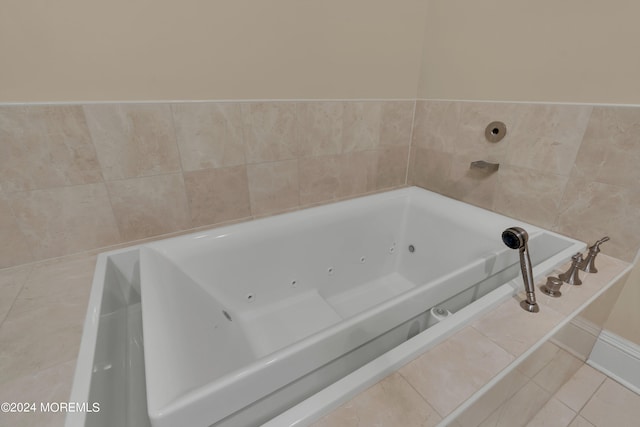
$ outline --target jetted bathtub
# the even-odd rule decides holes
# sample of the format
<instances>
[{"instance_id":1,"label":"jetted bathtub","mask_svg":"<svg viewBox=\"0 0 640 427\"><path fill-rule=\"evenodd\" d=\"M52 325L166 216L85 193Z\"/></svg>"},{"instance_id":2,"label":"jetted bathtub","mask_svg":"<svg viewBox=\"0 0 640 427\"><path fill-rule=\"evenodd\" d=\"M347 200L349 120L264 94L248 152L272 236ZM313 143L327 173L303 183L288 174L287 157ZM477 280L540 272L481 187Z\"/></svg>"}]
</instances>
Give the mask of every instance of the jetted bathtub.
<instances>
[{"instance_id":1,"label":"jetted bathtub","mask_svg":"<svg viewBox=\"0 0 640 427\"><path fill-rule=\"evenodd\" d=\"M412 187L136 246L99 255L71 399L80 402L100 402L100 413L68 414L67 427L103 425L167 426L250 426L262 424L378 357L409 340L421 343L398 361L404 362L450 334L466 322L514 294L522 287L517 252L506 247L501 240L501 231L512 226L524 227L530 235L529 246L536 277L548 272L585 247L584 243L417 188ZM361 381L339 396L333 396L333 405L365 387L367 381Z\"/></svg>"}]
</instances>

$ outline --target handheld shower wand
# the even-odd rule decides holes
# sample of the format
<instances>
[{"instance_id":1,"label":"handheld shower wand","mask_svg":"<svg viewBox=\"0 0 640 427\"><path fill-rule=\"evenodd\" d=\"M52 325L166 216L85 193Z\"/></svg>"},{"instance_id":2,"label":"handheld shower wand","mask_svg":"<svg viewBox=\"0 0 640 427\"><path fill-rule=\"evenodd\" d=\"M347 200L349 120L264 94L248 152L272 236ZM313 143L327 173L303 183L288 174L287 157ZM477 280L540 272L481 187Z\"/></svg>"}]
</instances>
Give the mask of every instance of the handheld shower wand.
<instances>
[{"instance_id":1,"label":"handheld shower wand","mask_svg":"<svg viewBox=\"0 0 640 427\"><path fill-rule=\"evenodd\" d=\"M532 271L532 266L527 245L528 235L526 231L519 227L511 227L502 232L502 239L506 246L512 249L518 249L520 257L520 265L523 278L526 295L526 299L519 304L526 311L535 313L539 312L539 307L536 301L534 283Z\"/></svg>"}]
</instances>

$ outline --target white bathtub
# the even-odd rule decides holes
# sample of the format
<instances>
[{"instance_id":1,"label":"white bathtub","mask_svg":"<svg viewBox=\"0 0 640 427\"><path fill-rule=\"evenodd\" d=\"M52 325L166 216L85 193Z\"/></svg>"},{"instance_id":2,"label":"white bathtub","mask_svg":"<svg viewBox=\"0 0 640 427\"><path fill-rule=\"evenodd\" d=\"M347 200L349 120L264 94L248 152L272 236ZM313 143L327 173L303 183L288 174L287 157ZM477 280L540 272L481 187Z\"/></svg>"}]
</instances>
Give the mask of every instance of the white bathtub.
<instances>
[{"instance_id":1,"label":"white bathtub","mask_svg":"<svg viewBox=\"0 0 640 427\"><path fill-rule=\"evenodd\" d=\"M338 404L378 378L446 337L474 317L515 293L521 286L517 252L507 248L500 239L503 229L520 225L530 233L529 245L536 277L546 273L586 246L582 243L418 188L408 188L106 253L99 256L71 401L101 402L101 412L96 414L68 414L67 427L100 425L207 426L258 426L279 415L272 425L301 425ZM323 402L286 410L358 369L341 382L340 391L308 402ZM437 306L455 313L437 324L429 309ZM410 339L400 352L396 349L385 363L379 356Z\"/></svg>"}]
</instances>

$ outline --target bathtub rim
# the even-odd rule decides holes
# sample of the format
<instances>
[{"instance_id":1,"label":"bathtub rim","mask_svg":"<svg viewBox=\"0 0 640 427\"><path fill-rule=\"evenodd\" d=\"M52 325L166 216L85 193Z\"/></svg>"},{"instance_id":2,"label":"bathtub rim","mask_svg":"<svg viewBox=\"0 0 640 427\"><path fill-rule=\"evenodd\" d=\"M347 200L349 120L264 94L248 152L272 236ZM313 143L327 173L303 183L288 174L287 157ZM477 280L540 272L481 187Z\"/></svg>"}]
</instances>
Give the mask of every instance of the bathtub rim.
<instances>
[{"instance_id":1,"label":"bathtub rim","mask_svg":"<svg viewBox=\"0 0 640 427\"><path fill-rule=\"evenodd\" d=\"M88 402L90 394L92 375L101 310L106 282L105 277L109 258L121 254L138 251L142 247L152 245L157 241L147 241L122 248L103 252L98 254L92 282L90 295L73 379L70 402ZM245 222L212 227L204 231L199 230L181 235L157 240L164 241L179 239L195 239L220 235L234 230L239 226L248 225L253 228L272 221L285 221L287 217L303 211L321 208L339 210L344 206L352 203L356 200L387 200L405 197L410 197L414 194L427 193L436 199L468 205L491 214L508 218L504 215L462 202L416 186L401 188L311 207ZM447 338L467 324L470 320L513 295L523 288L522 279L518 278L504 284L475 303L479 307L484 307L478 313L461 315L464 309L457 312L459 321L454 328L429 345L433 346ZM584 243L560 234L510 217L515 224L537 231L556 235L573 243L561 253L579 246L586 247ZM86 412L67 413L65 427L78 427L85 426ZM452 321L448 318L419 335L428 333L425 337L432 336L452 327ZM550 259L534 268L534 277L540 274L540 269L551 270L557 261L552 264ZM486 299L491 295L498 296L496 301ZM478 304L484 298L487 306ZM425 347L417 351L422 352L431 347ZM271 426L269 421L264 426ZM279 415L272 420L278 420ZM377 359L370 363L375 363ZM304 404L306 400L299 404Z\"/></svg>"}]
</instances>

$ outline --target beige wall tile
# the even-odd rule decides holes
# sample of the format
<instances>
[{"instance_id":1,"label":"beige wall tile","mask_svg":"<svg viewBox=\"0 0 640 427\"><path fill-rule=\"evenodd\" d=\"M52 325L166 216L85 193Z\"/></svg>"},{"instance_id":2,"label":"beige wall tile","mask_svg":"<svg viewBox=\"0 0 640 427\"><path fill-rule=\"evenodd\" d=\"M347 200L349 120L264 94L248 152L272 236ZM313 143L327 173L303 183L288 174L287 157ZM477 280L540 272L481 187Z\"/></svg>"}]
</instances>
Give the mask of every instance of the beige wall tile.
<instances>
[{"instance_id":1,"label":"beige wall tile","mask_svg":"<svg viewBox=\"0 0 640 427\"><path fill-rule=\"evenodd\" d=\"M250 200L251 202L251 211L253 215L262 215L270 213L281 212L299 206L299 190L298 161L294 160L247 165L247 170Z\"/></svg>"},{"instance_id":2,"label":"beige wall tile","mask_svg":"<svg viewBox=\"0 0 640 427\"><path fill-rule=\"evenodd\" d=\"M451 173L452 164L454 156L453 154L430 149L416 147L413 152L413 159L411 159L411 169L409 173L410 181L411 185L416 185L442 194L449 195L452 189L450 185L449 177Z\"/></svg>"},{"instance_id":3,"label":"beige wall tile","mask_svg":"<svg viewBox=\"0 0 640 427\"><path fill-rule=\"evenodd\" d=\"M312 425L314 427L346 427L369 426L387 427L406 426L416 426L425 427L437 425L441 418L433 408L421 398L419 394L398 374L394 373L387 377Z\"/></svg>"},{"instance_id":4,"label":"beige wall tile","mask_svg":"<svg viewBox=\"0 0 640 427\"><path fill-rule=\"evenodd\" d=\"M123 240L129 241L186 229L191 227L190 217L182 174L171 174L115 181L108 183L109 193L115 216Z\"/></svg>"},{"instance_id":5,"label":"beige wall tile","mask_svg":"<svg viewBox=\"0 0 640 427\"><path fill-rule=\"evenodd\" d=\"M383 103L376 101L364 102L345 102L344 107L342 141L342 146L343 152L349 152L376 149L380 142L381 120Z\"/></svg>"},{"instance_id":6,"label":"beige wall tile","mask_svg":"<svg viewBox=\"0 0 640 427\"><path fill-rule=\"evenodd\" d=\"M416 108L413 128L412 143L413 147L427 148L447 153L454 153L462 106L462 102L450 101L423 101L416 101Z\"/></svg>"},{"instance_id":7,"label":"beige wall tile","mask_svg":"<svg viewBox=\"0 0 640 427\"><path fill-rule=\"evenodd\" d=\"M4 268L27 263L33 260L26 237L19 227L11 209L8 200L0 189L0 242L4 242L0 246L0 268Z\"/></svg>"},{"instance_id":8,"label":"beige wall tile","mask_svg":"<svg viewBox=\"0 0 640 427\"><path fill-rule=\"evenodd\" d=\"M154 175L180 171L180 161L170 108L168 104L96 104L83 107L105 180L113 180Z\"/></svg>"},{"instance_id":9,"label":"beige wall tile","mask_svg":"<svg viewBox=\"0 0 640 427\"><path fill-rule=\"evenodd\" d=\"M398 372L436 409L441 416L445 416L475 392L489 380L508 365L515 358L473 328L467 327L447 340L403 367Z\"/></svg>"},{"instance_id":10,"label":"beige wall tile","mask_svg":"<svg viewBox=\"0 0 640 427\"><path fill-rule=\"evenodd\" d=\"M377 150L376 175L376 180L375 189L377 190L401 186L405 184L408 164L408 157L409 147L396 147Z\"/></svg>"},{"instance_id":11,"label":"beige wall tile","mask_svg":"<svg viewBox=\"0 0 640 427\"><path fill-rule=\"evenodd\" d=\"M379 182L377 172L378 152L373 150L356 152L333 156L326 156L300 159L300 204L305 205L358 195L375 190L378 182L382 183L385 178L382 174ZM382 169L381 174L387 173Z\"/></svg>"},{"instance_id":12,"label":"beige wall tile","mask_svg":"<svg viewBox=\"0 0 640 427\"><path fill-rule=\"evenodd\" d=\"M544 228L550 229L554 226L562 197L568 181L567 177L509 165L502 165L497 173L498 177L494 203L494 210L499 213L525 221Z\"/></svg>"},{"instance_id":13,"label":"beige wall tile","mask_svg":"<svg viewBox=\"0 0 640 427\"><path fill-rule=\"evenodd\" d=\"M104 184L87 184L77 186L12 193L8 198L18 224L24 235L35 259L43 259L110 245L120 242L120 237Z\"/></svg>"},{"instance_id":14,"label":"beige wall tile","mask_svg":"<svg viewBox=\"0 0 640 427\"><path fill-rule=\"evenodd\" d=\"M242 120L241 104L233 103L219 103L208 102L204 103L183 103L171 105L176 134L176 138L180 152L183 170L188 171L210 168L217 168L229 166L241 165L245 163L245 153Z\"/></svg>"},{"instance_id":15,"label":"beige wall tile","mask_svg":"<svg viewBox=\"0 0 640 427\"><path fill-rule=\"evenodd\" d=\"M194 171L184 173L184 179L187 198L190 209L192 225L194 227L222 222L251 216L248 181L246 168L244 165L225 168Z\"/></svg>"},{"instance_id":16,"label":"beige wall tile","mask_svg":"<svg viewBox=\"0 0 640 427\"><path fill-rule=\"evenodd\" d=\"M297 130L299 149L299 156L306 157L340 154L342 150L342 127L344 102L300 102L296 104Z\"/></svg>"},{"instance_id":17,"label":"beige wall tile","mask_svg":"<svg viewBox=\"0 0 640 427\"><path fill-rule=\"evenodd\" d=\"M636 188L640 179L640 169L638 165L640 161L640 146L637 141L640 133L640 107L609 107L599 106L594 108L576 161L576 167L593 181L630 188Z\"/></svg>"},{"instance_id":18,"label":"beige wall tile","mask_svg":"<svg viewBox=\"0 0 640 427\"><path fill-rule=\"evenodd\" d=\"M382 105L379 143L378 147L402 146L406 146L410 145L414 109L415 105L415 101L384 101Z\"/></svg>"},{"instance_id":19,"label":"beige wall tile","mask_svg":"<svg viewBox=\"0 0 640 427\"><path fill-rule=\"evenodd\" d=\"M6 191L18 191L44 189L60 186L102 182L102 174L81 106L34 106L8 106L0 107L0 179Z\"/></svg>"},{"instance_id":20,"label":"beige wall tile","mask_svg":"<svg viewBox=\"0 0 640 427\"><path fill-rule=\"evenodd\" d=\"M636 213L640 212L640 188L627 188L591 181L579 169L575 168L568 183L560 205L559 216L554 230L581 240L592 243L606 235L612 239L601 247L603 252L626 261L633 260L640 245L640 216Z\"/></svg>"},{"instance_id":21,"label":"beige wall tile","mask_svg":"<svg viewBox=\"0 0 640 427\"><path fill-rule=\"evenodd\" d=\"M243 130L245 141L245 154L247 163L255 163L293 159L297 157L298 151L296 136L296 104L292 102L261 102L242 104Z\"/></svg>"},{"instance_id":22,"label":"beige wall tile","mask_svg":"<svg viewBox=\"0 0 640 427\"><path fill-rule=\"evenodd\" d=\"M522 113L520 104L484 102L464 102L461 106L459 123L454 144L456 154L474 157L474 160L483 160L498 163L504 163L508 148L514 138L512 134ZM505 138L497 143L486 141L485 132L487 125L494 121L501 121L505 123L507 129Z\"/></svg>"},{"instance_id":23,"label":"beige wall tile","mask_svg":"<svg viewBox=\"0 0 640 427\"><path fill-rule=\"evenodd\" d=\"M494 172L490 172L480 169L470 169L470 163L478 159L465 155L453 155L451 161L451 168L449 172L448 181L449 185L446 189L446 195L473 205L488 209L494 209L496 189L501 171Z\"/></svg>"},{"instance_id":24,"label":"beige wall tile","mask_svg":"<svg viewBox=\"0 0 640 427\"><path fill-rule=\"evenodd\" d=\"M565 105L525 104L518 106L520 116L518 122L510 131L508 143L508 153L506 161L509 165L531 169L545 173L568 176L575 161L592 110L592 106Z\"/></svg>"}]
</instances>

